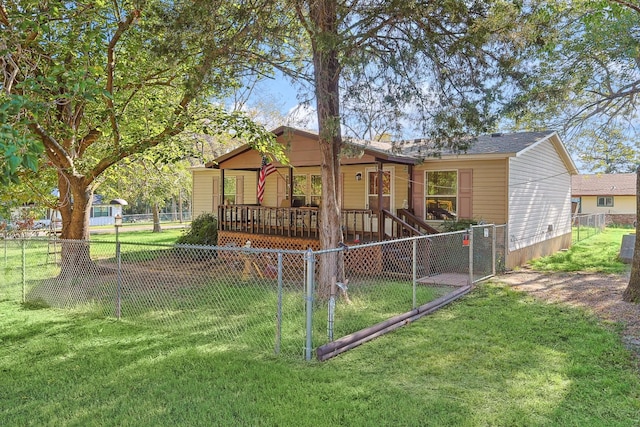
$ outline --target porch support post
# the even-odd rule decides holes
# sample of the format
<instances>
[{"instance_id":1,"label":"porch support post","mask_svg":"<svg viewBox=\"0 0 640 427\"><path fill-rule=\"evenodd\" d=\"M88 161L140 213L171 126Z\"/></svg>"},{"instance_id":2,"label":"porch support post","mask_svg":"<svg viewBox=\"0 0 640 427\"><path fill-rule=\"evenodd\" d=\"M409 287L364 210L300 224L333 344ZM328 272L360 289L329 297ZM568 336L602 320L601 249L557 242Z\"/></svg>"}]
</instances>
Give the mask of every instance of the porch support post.
<instances>
[{"instance_id":1,"label":"porch support post","mask_svg":"<svg viewBox=\"0 0 640 427\"><path fill-rule=\"evenodd\" d=\"M412 164L407 165L408 173L408 189L407 187L408 192L407 196L408 208L409 211L415 214L415 212L413 208L413 200L414 180L413 173L414 169Z\"/></svg>"},{"instance_id":2,"label":"porch support post","mask_svg":"<svg viewBox=\"0 0 640 427\"><path fill-rule=\"evenodd\" d=\"M288 197L288 199L290 203L290 207L293 207L293 203L292 199L293 195L293 168L289 165L288 171L288 175L289 179L287 191Z\"/></svg>"},{"instance_id":3,"label":"porch support post","mask_svg":"<svg viewBox=\"0 0 640 427\"><path fill-rule=\"evenodd\" d=\"M225 173L225 169L221 168L220 171L220 184L218 206L220 206L224 205L224 185Z\"/></svg>"},{"instance_id":4,"label":"porch support post","mask_svg":"<svg viewBox=\"0 0 640 427\"><path fill-rule=\"evenodd\" d=\"M381 161L377 161L377 169L378 191L378 237L380 241L384 240L384 229L385 231L384 222L384 217L382 212L383 206L383 164Z\"/></svg>"}]
</instances>

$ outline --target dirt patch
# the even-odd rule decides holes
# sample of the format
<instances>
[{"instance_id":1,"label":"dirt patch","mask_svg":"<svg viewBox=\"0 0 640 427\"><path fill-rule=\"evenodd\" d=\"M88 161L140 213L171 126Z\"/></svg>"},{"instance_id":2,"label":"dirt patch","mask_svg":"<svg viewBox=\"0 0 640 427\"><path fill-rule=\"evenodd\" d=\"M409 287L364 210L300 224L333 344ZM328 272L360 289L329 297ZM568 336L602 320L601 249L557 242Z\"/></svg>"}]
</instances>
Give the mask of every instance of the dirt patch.
<instances>
[{"instance_id":1,"label":"dirt patch","mask_svg":"<svg viewBox=\"0 0 640 427\"><path fill-rule=\"evenodd\" d=\"M626 346L636 354L640 364L640 304L629 303L622 301L622 295L627 286L629 279L629 274L622 275L581 273L545 273L528 270L521 270L498 276L497 280L509 285L515 289L526 292L542 300L566 304L587 309L603 321L614 322L623 325L622 339Z\"/></svg>"}]
</instances>

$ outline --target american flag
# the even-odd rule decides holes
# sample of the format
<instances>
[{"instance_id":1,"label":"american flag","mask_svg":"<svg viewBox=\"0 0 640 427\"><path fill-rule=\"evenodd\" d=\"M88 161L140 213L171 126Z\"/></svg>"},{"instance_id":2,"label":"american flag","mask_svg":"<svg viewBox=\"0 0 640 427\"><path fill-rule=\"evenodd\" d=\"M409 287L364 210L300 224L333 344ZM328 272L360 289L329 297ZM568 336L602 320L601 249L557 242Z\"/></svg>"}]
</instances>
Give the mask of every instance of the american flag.
<instances>
[{"instance_id":1,"label":"american flag","mask_svg":"<svg viewBox=\"0 0 640 427\"><path fill-rule=\"evenodd\" d=\"M261 204L263 200L265 187L266 177L270 174L276 171L276 167L268 161L267 157L263 157L260 171L259 176L257 191L257 198L259 203Z\"/></svg>"}]
</instances>

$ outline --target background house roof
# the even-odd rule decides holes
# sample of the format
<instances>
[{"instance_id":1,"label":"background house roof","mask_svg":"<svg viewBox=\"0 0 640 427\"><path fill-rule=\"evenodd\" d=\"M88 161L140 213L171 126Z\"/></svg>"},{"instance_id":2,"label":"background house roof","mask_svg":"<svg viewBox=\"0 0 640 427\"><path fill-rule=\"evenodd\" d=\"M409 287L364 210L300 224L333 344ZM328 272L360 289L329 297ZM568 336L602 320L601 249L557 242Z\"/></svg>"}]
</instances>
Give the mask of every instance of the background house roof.
<instances>
[{"instance_id":1,"label":"background house roof","mask_svg":"<svg viewBox=\"0 0 640 427\"><path fill-rule=\"evenodd\" d=\"M617 195L636 195L636 174L632 173L625 173L621 174L594 174L576 175L572 176L572 195L577 196L600 195L614 196Z\"/></svg>"}]
</instances>

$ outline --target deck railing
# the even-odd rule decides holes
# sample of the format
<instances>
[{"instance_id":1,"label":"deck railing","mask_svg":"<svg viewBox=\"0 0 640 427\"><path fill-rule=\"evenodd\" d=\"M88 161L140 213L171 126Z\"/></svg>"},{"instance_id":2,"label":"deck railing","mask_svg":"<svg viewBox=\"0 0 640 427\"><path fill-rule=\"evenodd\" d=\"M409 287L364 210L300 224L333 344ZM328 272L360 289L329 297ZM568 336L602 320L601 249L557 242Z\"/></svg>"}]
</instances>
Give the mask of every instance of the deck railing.
<instances>
[{"instance_id":1,"label":"deck railing","mask_svg":"<svg viewBox=\"0 0 640 427\"><path fill-rule=\"evenodd\" d=\"M408 224L412 227L418 230L423 234L437 234L441 232L425 222L410 211L406 209L397 209L397 216Z\"/></svg>"},{"instance_id":2,"label":"deck railing","mask_svg":"<svg viewBox=\"0 0 640 427\"><path fill-rule=\"evenodd\" d=\"M218 229L222 231L234 231L258 234L272 234L293 237L318 237L318 208L307 207L291 208L279 208L254 205L220 205L218 211Z\"/></svg>"},{"instance_id":3,"label":"deck railing","mask_svg":"<svg viewBox=\"0 0 640 427\"><path fill-rule=\"evenodd\" d=\"M316 207L267 207L256 205L220 205L218 212L218 229L222 231L232 231L268 235L276 235L292 237L319 238L320 216L320 209ZM386 210L379 213L370 209L347 209L341 211L341 225L346 242L379 241L390 238L397 238L427 234L431 230L423 230L424 227L403 219ZM377 223L382 220L382 224Z\"/></svg>"}]
</instances>

